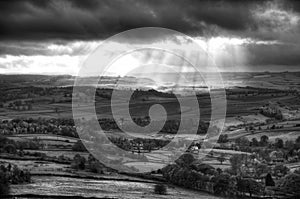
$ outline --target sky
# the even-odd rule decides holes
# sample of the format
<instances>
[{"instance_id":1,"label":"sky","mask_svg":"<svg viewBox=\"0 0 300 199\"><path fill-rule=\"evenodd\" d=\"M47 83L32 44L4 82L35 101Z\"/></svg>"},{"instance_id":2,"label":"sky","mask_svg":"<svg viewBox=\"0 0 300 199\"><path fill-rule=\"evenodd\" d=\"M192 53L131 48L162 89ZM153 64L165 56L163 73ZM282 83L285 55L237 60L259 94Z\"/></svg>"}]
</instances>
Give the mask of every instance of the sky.
<instances>
[{"instance_id":1,"label":"sky","mask_svg":"<svg viewBox=\"0 0 300 199\"><path fill-rule=\"evenodd\" d=\"M0 74L67 74L76 75L89 54L95 50L103 41L118 33L135 28L150 27L160 27L175 30L192 37L200 46L206 50L215 61L219 70L224 72L251 71L300 71L300 1L284 0L273 0L269 1L257 0L245 0L241 1L235 0L224 1L218 0L213 1L197 0L166 0L162 1L150 0L101 0L46 0L42 1L28 0L21 1L15 0L0 0ZM132 64L138 64L133 57L125 57L123 61L119 60L119 70ZM150 38L143 38L144 41L135 42L161 42L160 34L154 35Z\"/></svg>"}]
</instances>

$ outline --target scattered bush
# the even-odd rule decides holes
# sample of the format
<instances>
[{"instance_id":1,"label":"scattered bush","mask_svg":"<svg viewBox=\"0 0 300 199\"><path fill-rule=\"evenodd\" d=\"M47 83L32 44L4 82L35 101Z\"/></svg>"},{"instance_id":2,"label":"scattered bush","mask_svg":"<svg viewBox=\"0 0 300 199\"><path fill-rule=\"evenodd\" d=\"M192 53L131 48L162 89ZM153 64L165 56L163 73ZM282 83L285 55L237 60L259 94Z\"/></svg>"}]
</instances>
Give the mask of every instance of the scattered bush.
<instances>
[{"instance_id":1,"label":"scattered bush","mask_svg":"<svg viewBox=\"0 0 300 199\"><path fill-rule=\"evenodd\" d=\"M83 141L78 140L80 141L78 141L73 145L72 150L75 151L79 152L83 152L87 151L85 147L82 142Z\"/></svg>"},{"instance_id":2,"label":"scattered bush","mask_svg":"<svg viewBox=\"0 0 300 199\"><path fill-rule=\"evenodd\" d=\"M85 169L85 165L86 159L78 154L76 154L73 159L72 164L71 162L71 167L74 169L80 170L84 170Z\"/></svg>"},{"instance_id":3,"label":"scattered bush","mask_svg":"<svg viewBox=\"0 0 300 199\"><path fill-rule=\"evenodd\" d=\"M281 175L279 174L285 175L289 172L289 168L282 164L278 165L276 165L273 170L274 174L277 175Z\"/></svg>"},{"instance_id":4,"label":"scattered bush","mask_svg":"<svg viewBox=\"0 0 300 199\"><path fill-rule=\"evenodd\" d=\"M218 140L218 143L226 143L230 140L228 140L228 135L226 134L222 135L224 134L221 134Z\"/></svg>"},{"instance_id":5,"label":"scattered bush","mask_svg":"<svg viewBox=\"0 0 300 199\"><path fill-rule=\"evenodd\" d=\"M167 189L166 185L162 184L157 184L154 186L154 190L155 194L166 195L167 193Z\"/></svg>"},{"instance_id":6,"label":"scattered bush","mask_svg":"<svg viewBox=\"0 0 300 199\"><path fill-rule=\"evenodd\" d=\"M3 195L7 195L9 192L9 188L8 179L5 173L6 172L0 171L0 196Z\"/></svg>"},{"instance_id":7,"label":"scattered bush","mask_svg":"<svg viewBox=\"0 0 300 199\"><path fill-rule=\"evenodd\" d=\"M12 144L8 144L4 146L3 149L6 153L15 154L16 154L17 151L15 146Z\"/></svg>"}]
</instances>

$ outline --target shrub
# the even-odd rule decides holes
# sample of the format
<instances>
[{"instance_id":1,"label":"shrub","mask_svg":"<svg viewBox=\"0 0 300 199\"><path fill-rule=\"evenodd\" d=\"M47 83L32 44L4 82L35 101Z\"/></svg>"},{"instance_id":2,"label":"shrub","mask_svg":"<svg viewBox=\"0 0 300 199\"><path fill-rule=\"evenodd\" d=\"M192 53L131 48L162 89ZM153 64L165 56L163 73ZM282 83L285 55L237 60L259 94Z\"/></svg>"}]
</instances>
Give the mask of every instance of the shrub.
<instances>
[{"instance_id":1,"label":"shrub","mask_svg":"<svg viewBox=\"0 0 300 199\"><path fill-rule=\"evenodd\" d=\"M268 186L275 186L275 183L270 173L268 173L265 179L265 185Z\"/></svg>"},{"instance_id":2,"label":"shrub","mask_svg":"<svg viewBox=\"0 0 300 199\"><path fill-rule=\"evenodd\" d=\"M231 169L235 174L239 172L237 171L240 171L241 166L243 165L244 159L245 159L243 155L239 154L237 154L233 155L230 159L231 167Z\"/></svg>"},{"instance_id":3,"label":"shrub","mask_svg":"<svg viewBox=\"0 0 300 199\"><path fill-rule=\"evenodd\" d=\"M9 192L9 185L6 183L0 182L0 196L3 195L7 195Z\"/></svg>"},{"instance_id":4,"label":"shrub","mask_svg":"<svg viewBox=\"0 0 300 199\"><path fill-rule=\"evenodd\" d=\"M273 170L273 171L275 175L279 175L280 174L285 175L289 172L289 168L282 164L278 165L276 165Z\"/></svg>"},{"instance_id":5,"label":"shrub","mask_svg":"<svg viewBox=\"0 0 300 199\"><path fill-rule=\"evenodd\" d=\"M9 192L9 186L7 176L6 178L5 172L1 171L0 172L0 196L3 195L7 195Z\"/></svg>"},{"instance_id":6,"label":"shrub","mask_svg":"<svg viewBox=\"0 0 300 199\"><path fill-rule=\"evenodd\" d=\"M73 159L72 164L71 162L71 167L74 169L80 170L84 170L85 168L85 162L86 162L85 158L81 156L78 154L76 154Z\"/></svg>"},{"instance_id":7,"label":"shrub","mask_svg":"<svg viewBox=\"0 0 300 199\"><path fill-rule=\"evenodd\" d=\"M80 141L78 141L73 145L72 150L74 151L83 152L87 151L85 147L82 142L83 141L78 140Z\"/></svg>"},{"instance_id":8,"label":"shrub","mask_svg":"<svg viewBox=\"0 0 300 199\"><path fill-rule=\"evenodd\" d=\"M219 140L218 138L218 143L227 143L228 141L228 135L226 134L224 135L220 135Z\"/></svg>"},{"instance_id":9,"label":"shrub","mask_svg":"<svg viewBox=\"0 0 300 199\"><path fill-rule=\"evenodd\" d=\"M222 165L224 161L226 161L225 155L223 152L218 158L217 156L217 159Z\"/></svg>"},{"instance_id":10,"label":"shrub","mask_svg":"<svg viewBox=\"0 0 300 199\"><path fill-rule=\"evenodd\" d=\"M100 164L99 161L95 160L93 161L88 161L87 168L85 168L94 173L99 173L103 174L104 173L103 170L103 165Z\"/></svg>"},{"instance_id":11,"label":"shrub","mask_svg":"<svg viewBox=\"0 0 300 199\"><path fill-rule=\"evenodd\" d=\"M167 189L165 185L163 184L156 184L154 187L154 191L156 194L165 195L167 194Z\"/></svg>"},{"instance_id":12,"label":"shrub","mask_svg":"<svg viewBox=\"0 0 300 199\"><path fill-rule=\"evenodd\" d=\"M7 153L15 154L17 151L16 152L16 147L12 144L8 144L4 146L4 151Z\"/></svg>"}]
</instances>

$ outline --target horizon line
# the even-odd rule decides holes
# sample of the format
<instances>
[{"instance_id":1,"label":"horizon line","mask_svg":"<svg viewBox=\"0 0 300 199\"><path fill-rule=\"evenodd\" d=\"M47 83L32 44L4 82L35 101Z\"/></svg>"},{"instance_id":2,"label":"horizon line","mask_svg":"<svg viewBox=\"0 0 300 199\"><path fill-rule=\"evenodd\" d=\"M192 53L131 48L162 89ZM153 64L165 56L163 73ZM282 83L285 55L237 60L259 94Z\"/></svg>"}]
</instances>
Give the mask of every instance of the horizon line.
<instances>
[{"instance_id":1,"label":"horizon line","mask_svg":"<svg viewBox=\"0 0 300 199\"><path fill-rule=\"evenodd\" d=\"M300 70L290 71L286 70L284 71L228 71L210 72L200 72L203 73L221 73L219 74L226 73L293 73L299 73L300 71ZM24 75L24 76L28 75L32 75L49 76L67 76L80 77L80 76L72 74L51 74L33 73L0 73L0 75ZM111 77L117 77L122 75L114 74L110 74L112 75L106 75L104 76ZM162 74L173 73L171 72L153 72L153 74L157 73ZM87 75L84 77L95 77L98 75ZM122 77L130 77L134 76L134 73L133 75L126 75ZM146 73L136 73L135 76L136 75L148 74ZM192 72L181 72L184 73L194 73ZM177 72L172 72L175 73Z\"/></svg>"}]
</instances>

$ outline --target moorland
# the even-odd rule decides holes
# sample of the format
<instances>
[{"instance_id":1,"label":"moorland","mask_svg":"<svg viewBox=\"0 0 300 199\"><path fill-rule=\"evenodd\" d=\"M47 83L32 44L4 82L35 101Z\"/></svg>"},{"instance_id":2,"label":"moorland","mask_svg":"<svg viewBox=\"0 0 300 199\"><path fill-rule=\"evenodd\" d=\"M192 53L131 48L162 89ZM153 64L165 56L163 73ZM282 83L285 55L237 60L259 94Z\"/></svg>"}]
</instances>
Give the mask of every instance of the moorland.
<instances>
[{"instance_id":1,"label":"moorland","mask_svg":"<svg viewBox=\"0 0 300 199\"><path fill-rule=\"evenodd\" d=\"M168 197L179 198L219 198L223 197L252 198L297 198L300 194L299 190L300 178L300 106L299 81L300 73L266 73L246 73L222 74L225 86L227 105L225 124L222 133L214 147L204 158L197 159L210 122L212 106L209 93L205 89L197 91L197 98L201 112L201 118L195 118L195 108L187 106L181 108L174 93L176 88L167 91L163 89L135 88L134 93L130 100L129 111L135 123L143 127L151 122L148 109L155 104L161 104L166 110L168 116L166 124L157 134L144 134L138 138L124 135L118 125L127 126L127 119L115 120L112 114L110 103L112 90L107 83L115 82L118 77L107 77L105 86L97 88L95 96L95 106L99 124L113 143L121 148L132 152L133 159L121 156L113 161L138 169L154 168L151 172L133 173L120 172L101 163L86 149L76 130L72 112L72 98L81 97L73 95L74 76L14 75L0 75L0 161L1 193L6 197L26 198L44 196L56 198L76 196L80 197L113 198L164 198ZM154 153L174 138L178 129L181 111L185 112L187 121L201 120L197 130L198 139L194 140L184 155L172 164L166 164L167 153ZM127 109L127 104L119 103L117 108L120 115ZM180 139L189 139L189 133L196 129L185 129L186 133ZM129 85L138 80L131 76ZM189 95L180 95L182 99L189 100ZM131 161L138 156L139 162ZM86 85L87 89L93 85ZM194 87L186 89L198 89ZM83 109L79 106L74 108ZM125 88L122 92L127 92Z\"/></svg>"}]
</instances>

